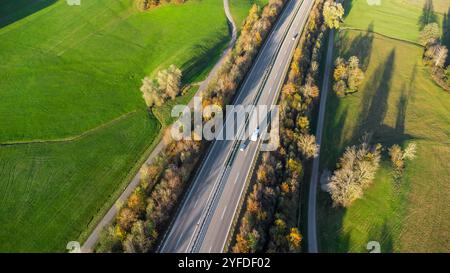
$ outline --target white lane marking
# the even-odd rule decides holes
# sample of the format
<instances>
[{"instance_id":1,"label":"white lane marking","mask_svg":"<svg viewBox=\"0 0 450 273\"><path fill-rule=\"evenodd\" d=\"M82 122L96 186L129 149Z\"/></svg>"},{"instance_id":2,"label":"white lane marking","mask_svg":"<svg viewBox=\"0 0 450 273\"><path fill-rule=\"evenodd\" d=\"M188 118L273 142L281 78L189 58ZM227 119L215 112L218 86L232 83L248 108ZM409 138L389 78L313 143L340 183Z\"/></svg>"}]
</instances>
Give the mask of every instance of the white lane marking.
<instances>
[{"instance_id":1,"label":"white lane marking","mask_svg":"<svg viewBox=\"0 0 450 273\"><path fill-rule=\"evenodd\" d=\"M181 239L182 239L183 235L182 233L177 241L175 248L177 248L179 244Z\"/></svg>"},{"instance_id":2,"label":"white lane marking","mask_svg":"<svg viewBox=\"0 0 450 273\"><path fill-rule=\"evenodd\" d=\"M227 209L227 206L225 206L225 207L222 214L221 219L222 221L224 216L224 215Z\"/></svg>"},{"instance_id":3,"label":"white lane marking","mask_svg":"<svg viewBox=\"0 0 450 273\"><path fill-rule=\"evenodd\" d=\"M238 172L235 179L234 183L235 185L239 177L240 172Z\"/></svg>"},{"instance_id":4,"label":"white lane marking","mask_svg":"<svg viewBox=\"0 0 450 273\"><path fill-rule=\"evenodd\" d=\"M193 235L192 235L186 248L185 252L189 252L189 248L191 244L194 237ZM200 222L199 223L200 219L197 223L193 233L194 235L199 226Z\"/></svg>"}]
</instances>

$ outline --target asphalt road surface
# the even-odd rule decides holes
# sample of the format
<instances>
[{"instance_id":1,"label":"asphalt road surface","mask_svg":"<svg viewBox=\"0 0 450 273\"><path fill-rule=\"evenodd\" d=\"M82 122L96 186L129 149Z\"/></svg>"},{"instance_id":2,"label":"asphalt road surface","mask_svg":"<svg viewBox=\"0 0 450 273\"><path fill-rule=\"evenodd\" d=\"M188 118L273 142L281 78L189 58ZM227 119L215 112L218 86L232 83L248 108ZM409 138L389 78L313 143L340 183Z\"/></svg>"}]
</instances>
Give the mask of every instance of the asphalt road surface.
<instances>
[{"instance_id":1,"label":"asphalt road surface","mask_svg":"<svg viewBox=\"0 0 450 273\"><path fill-rule=\"evenodd\" d=\"M227 241L229 232L238 206L246 185L246 181L251 171L253 163L256 159L260 141L254 142L250 141L245 151L238 151L240 141L230 140L216 140L212 145L183 201L175 219L172 223L164 239L159 251L172 253L195 252L222 252ZM252 68L248 74L234 102L235 105L274 105L283 82L299 37L298 33L304 28L309 13L313 4L313 0L291 0L287 4L262 48ZM233 122L235 118L227 117L225 122Z\"/></svg>"},{"instance_id":2,"label":"asphalt road surface","mask_svg":"<svg viewBox=\"0 0 450 273\"><path fill-rule=\"evenodd\" d=\"M320 153L313 161L313 164L309 190L308 211L308 226L307 230L308 246L308 253L318 253L316 217L317 213L316 211L317 201L317 192L319 176ZM333 50L334 34L334 30L330 30L327 50L325 71L320 101L318 121L316 131L316 142L320 148L322 141L322 134L325 116L326 103L327 99L327 95L329 88L329 80L331 76Z\"/></svg>"}]
</instances>

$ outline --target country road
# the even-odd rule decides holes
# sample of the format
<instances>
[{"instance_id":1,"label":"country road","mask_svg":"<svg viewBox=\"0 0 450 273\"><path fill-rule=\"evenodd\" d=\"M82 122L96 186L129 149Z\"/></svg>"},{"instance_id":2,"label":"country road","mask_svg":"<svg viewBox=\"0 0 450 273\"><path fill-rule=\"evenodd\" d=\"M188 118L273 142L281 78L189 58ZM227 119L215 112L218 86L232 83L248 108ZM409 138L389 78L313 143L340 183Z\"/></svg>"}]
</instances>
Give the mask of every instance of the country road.
<instances>
[{"instance_id":1,"label":"country road","mask_svg":"<svg viewBox=\"0 0 450 273\"><path fill-rule=\"evenodd\" d=\"M250 142L244 152L237 149L240 142L236 140L216 140L212 145L187 194L177 215L160 248L160 252L223 252L240 201L259 149L260 141ZM235 105L274 105L278 97L278 93L284 81L299 35L295 35L304 28L309 13L314 2L313 0L293 0L287 2L283 11L268 37L244 82L234 102ZM233 123L234 117L227 116L226 121Z\"/></svg>"},{"instance_id":2,"label":"country road","mask_svg":"<svg viewBox=\"0 0 450 273\"><path fill-rule=\"evenodd\" d=\"M116 204L119 204L125 202L139 184L141 176L139 171L133 178L113 205L96 226L90 235L83 244L80 251L85 253L92 252L99 238L101 232L107 225L111 223L118 212ZM201 83L197 92L194 97L199 97L206 89L211 80L214 78L221 66L226 56L233 47L237 38L237 29L229 7L229 0L223 0L224 10L231 32L231 39L227 47L222 54L220 58L208 75L206 79ZM161 151L166 147L166 143L162 139L155 147L147 159L144 164L151 164ZM194 102L193 98L188 104L191 108Z\"/></svg>"},{"instance_id":3,"label":"country road","mask_svg":"<svg viewBox=\"0 0 450 273\"><path fill-rule=\"evenodd\" d=\"M316 220L317 213L316 209L317 205L317 192L319 176L320 152L320 148L318 155L315 159L314 157L309 190L308 209L308 224L307 231L308 253L318 253L317 230L317 218ZM335 30L330 30L328 41L324 75L320 100L319 113L316 131L316 142L321 148L322 140L322 135L324 123L327 97L328 93L332 66L334 39Z\"/></svg>"}]
</instances>

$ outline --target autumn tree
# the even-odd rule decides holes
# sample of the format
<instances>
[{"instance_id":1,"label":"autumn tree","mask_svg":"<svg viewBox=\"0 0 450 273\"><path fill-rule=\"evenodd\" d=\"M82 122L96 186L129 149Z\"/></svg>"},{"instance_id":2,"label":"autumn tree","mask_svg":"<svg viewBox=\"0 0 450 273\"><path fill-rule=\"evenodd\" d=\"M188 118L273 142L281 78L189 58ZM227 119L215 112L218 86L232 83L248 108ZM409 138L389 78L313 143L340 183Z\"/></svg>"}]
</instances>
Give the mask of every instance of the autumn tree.
<instances>
[{"instance_id":1,"label":"autumn tree","mask_svg":"<svg viewBox=\"0 0 450 273\"><path fill-rule=\"evenodd\" d=\"M339 29L340 25L343 20L344 10L343 5L334 1L328 1L324 3L323 11L323 15L326 25L330 28Z\"/></svg>"},{"instance_id":2,"label":"autumn tree","mask_svg":"<svg viewBox=\"0 0 450 273\"><path fill-rule=\"evenodd\" d=\"M147 106L152 107L153 105L160 106L164 103L165 97L164 99L164 94L160 91L159 87L156 81L149 78L150 77L145 77L142 81L142 85L140 89L140 90L143 94L143 97L147 105Z\"/></svg>"},{"instance_id":3,"label":"autumn tree","mask_svg":"<svg viewBox=\"0 0 450 273\"><path fill-rule=\"evenodd\" d=\"M306 134L300 134L297 139L297 144L301 152L306 159L317 157L319 149L319 147L316 143L316 140L314 135Z\"/></svg>"},{"instance_id":4,"label":"autumn tree","mask_svg":"<svg viewBox=\"0 0 450 273\"><path fill-rule=\"evenodd\" d=\"M405 160L411 160L415 158L416 154L416 144L414 143L409 143L407 147L403 150L402 149L398 144L395 144L388 149L390 158L394 169L394 177L397 181L402 175L404 170L405 164Z\"/></svg>"},{"instance_id":5,"label":"autumn tree","mask_svg":"<svg viewBox=\"0 0 450 273\"><path fill-rule=\"evenodd\" d=\"M441 68L441 70L444 66L447 58L448 52L448 50L446 46L440 44L436 44L427 48L424 54L425 59L430 62L435 69Z\"/></svg>"},{"instance_id":6,"label":"autumn tree","mask_svg":"<svg viewBox=\"0 0 450 273\"><path fill-rule=\"evenodd\" d=\"M130 234L128 234L123 244L124 248L124 252L131 253L144 253L148 252L151 247L151 243L150 236L145 229L145 225L143 221L139 220L134 223L132 228Z\"/></svg>"},{"instance_id":7,"label":"autumn tree","mask_svg":"<svg viewBox=\"0 0 450 273\"><path fill-rule=\"evenodd\" d=\"M95 250L100 253L117 252L121 252L122 250L122 244L120 236L117 235L116 230L113 226L109 226L109 227L105 229L100 233L100 237L97 245Z\"/></svg>"},{"instance_id":8,"label":"autumn tree","mask_svg":"<svg viewBox=\"0 0 450 273\"><path fill-rule=\"evenodd\" d=\"M329 180L329 186L331 197L335 206L340 206L347 207L357 199L363 197L363 190L369 186L373 180L376 172L379 166L381 145L369 146L366 141L361 144L362 145L347 147L343 155L339 161L339 167L333 174Z\"/></svg>"},{"instance_id":9,"label":"autumn tree","mask_svg":"<svg viewBox=\"0 0 450 273\"><path fill-rule=\"evenodd\" d=\"M364 74L360 67L359 60L356 56L352 56L349 58L348 67L348 74L347 85L350 93L355 92L357 91L359 86L360 86L364 79Z\"/></svg>"},{"instance_id":10,"label":"autumn tree","mask_svg":"<svg viewBox=\"0 0 450 273\"><path fill-rule=\"evenodd\" d=\"M304 96L308 98L314 98L318 97L319 93L319 88L314 84L312 80L308 80L306 84L301 87L300 90L303 95Z\"/></svg>"},{"instance_id":11,"label":"autumn tree","mask_svg":"<svg viewBox=\"0 0 450 273\"><path fill-rule=\"evenodd\" d=\"M360 67L360 63L358 57L352 55L347 62L342 58L338 57L335 62L335 69L333 74L334 82L333 89L338 96L343 96L352 93L357 92L364 79L364 73Z\"/></svg>"},{"instance_id":12,"label":"autumn tree","mask_svg":"<svg viewBox=\"0 0 450 273\"><path fill-rule=\"evenodd\" d=\"M168 99L174 99L180 92L181 80L182 74L181 70L174 65L170 65L167 69L159 71L157 75L156 79L150 79L149 77L145 77L142 81L142 85L140 89L143 94L144 99L146 103L149 107L155 106L160 106Z\"/></svg>"},{"instance_id":13,"label":"autumn tree","mask_svg":"<svg viewBox=\"0 0 450 273\"><path fill-rule=\"evenodd\" d=\"M289 248L290 252L299 252L301 247L302 236L297 228L291 228L290 232L288 236Z\"/></svg>"},{"instance_id":14,"label":"autumn tree","mask_svg":"<svg viewBox=\"0 0 450 273\"><path fill-rule=\"evenodd\" d=\"M428 46L437 42L440 36L440 31L439 27L437 23L430 23L429 25L428 23L420 33L420 41L423 46L428 47Z\"/></svg>"},{"instance_id":15,"label":"autumn tree","mask_svg":"<svg viewBox=\"0 0 450 273\"><path fill-rule=\"evenodd\" d=\"M168 69L162 70L158 72L157 79L158 84L160 89L161 89L167 98L173 99L180 93L180 89L182 73L181 70L174 65L170 65Z\"/></svg>"},{"instance_id":16,"label":"autumn tree","mask_svg":"<svg viewBox=\"0 0 450 273\"><path fill-rule=\"evenodd\" d=\"M131 228L134 222L136 221L137 217L136 213L134 211L127 207L123 208L122 208L119 213L117 218L117 222L121 229L125 231L129 231Z\"/></svg>"}]
</instances>

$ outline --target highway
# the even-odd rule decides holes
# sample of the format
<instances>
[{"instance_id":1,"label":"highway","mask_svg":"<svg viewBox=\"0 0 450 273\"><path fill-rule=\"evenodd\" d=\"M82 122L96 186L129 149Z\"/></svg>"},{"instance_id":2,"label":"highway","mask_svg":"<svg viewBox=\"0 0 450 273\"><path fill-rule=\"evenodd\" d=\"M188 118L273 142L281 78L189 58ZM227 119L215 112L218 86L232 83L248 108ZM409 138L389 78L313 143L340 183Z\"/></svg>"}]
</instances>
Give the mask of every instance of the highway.
<instances>
[{"instance_id":1,"label":"highway","mask_svg":"<svg viewBox=\"0 0 450 273\"><path fill-rule=\"evenodd\" d=\"M234 217L243 193L254 162L257 157L260 141L250 142L245 151L238 151L240 141L230 140L216 140L211 146L186 195L176 216L164 238L159 251L172 253L195 252L223 252ZM290 63L299 35L294 39L295 34L301 32L306 23L307 18L313 4L313 0L292 0L287 3L279 19L273 28L240 89L233 105L273 105L276 101ZM233 122L234 117L226 116L226 122Z\"/></svg>"}]
</instances>

